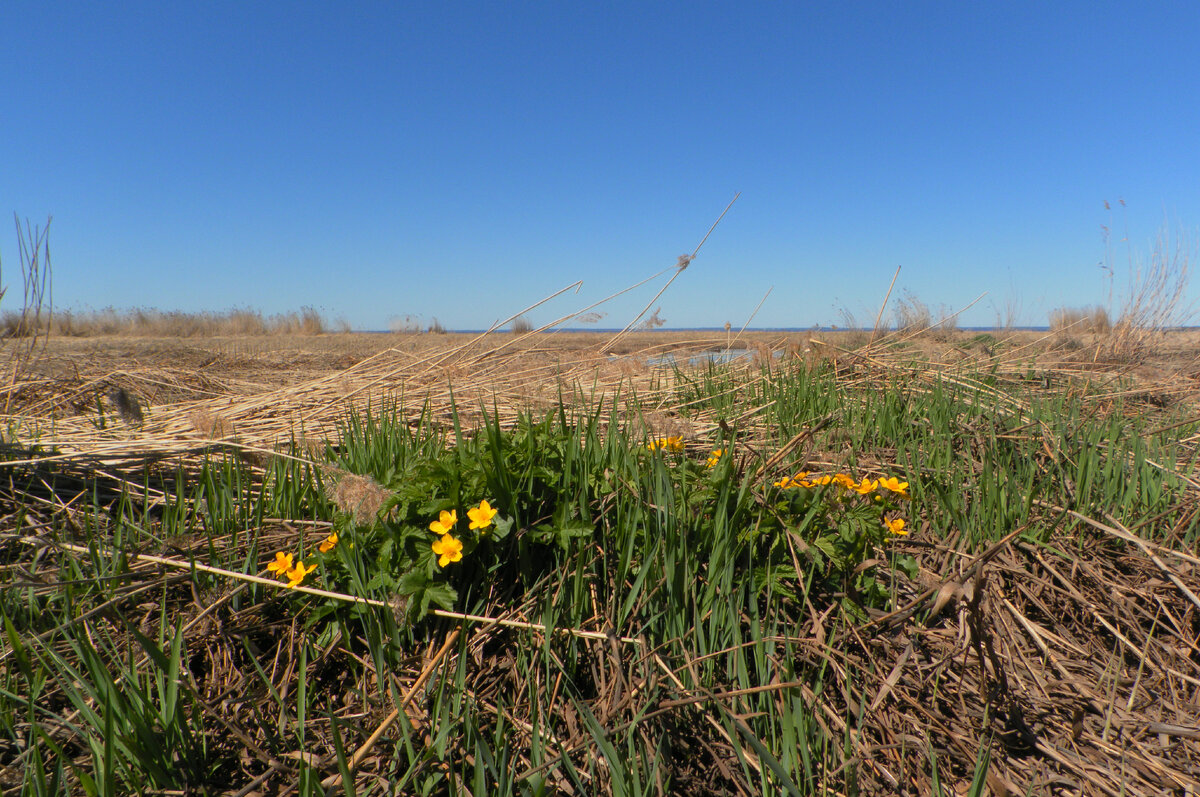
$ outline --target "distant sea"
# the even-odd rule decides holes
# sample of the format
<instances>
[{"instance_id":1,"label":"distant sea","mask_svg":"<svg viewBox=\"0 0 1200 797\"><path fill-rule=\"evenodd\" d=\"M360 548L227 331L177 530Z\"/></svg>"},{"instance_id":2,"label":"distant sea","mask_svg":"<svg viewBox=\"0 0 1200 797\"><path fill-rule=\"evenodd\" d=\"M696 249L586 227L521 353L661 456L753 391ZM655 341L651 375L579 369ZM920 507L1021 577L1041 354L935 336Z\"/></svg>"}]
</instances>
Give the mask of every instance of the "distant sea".
<instances>
[{"instance_id":1,"label":"distant sea","mask_svg":"<svg viewBox=\"0 0 1200 797\"><path fill-rule=\"evenodd\" d=\"M765 333L792 333L815 332L853 331L864 332L872 330L868 328L828 327L747 328L744 332ZM665 327L647 330L652 333L678 332L725 333L725 327L669 328ZM546 334L565 332L617 333L622 330L618 328L571 327L548 330ZM1049 332L1049 326L1019 326L1008 328L1015 331ZM957 331L972 332L995 332L997 327L957 327ZM453 330L447 329L446 333L467 334L484 334L486 329L471 329ZM355 330L369 334L388 334L389 330ZM496 332L508 332L508 328L500 328ZM638 333L648 331L634 329L630 333Z\"/></svg>"}]
</instances>

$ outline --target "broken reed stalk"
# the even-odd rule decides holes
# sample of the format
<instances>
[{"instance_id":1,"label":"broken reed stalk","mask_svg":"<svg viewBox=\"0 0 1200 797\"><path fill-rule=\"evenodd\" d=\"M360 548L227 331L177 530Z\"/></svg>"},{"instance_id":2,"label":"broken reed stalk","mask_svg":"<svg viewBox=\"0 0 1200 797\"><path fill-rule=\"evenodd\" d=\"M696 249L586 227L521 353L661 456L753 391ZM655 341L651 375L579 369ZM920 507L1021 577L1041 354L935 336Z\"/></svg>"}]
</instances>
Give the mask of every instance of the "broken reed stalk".
<instances>
[{"instance_id":1,"label":"broken reed stalk","mask_svg":"<svg viewBox=\"0 0 1200 797\"><path fill-rule=\"evenodd\" d=\"M361 746L356 750L347 763L347 769L350 775L354 774L378 741L404 710L409 705L460 636L463 627L459 626L447 634L442 646L428 661L402 699ZM327 789L333 789L329 794L335 794L337 785L341 782L343 776L339 773L326 778L321 785Z\"/></svg>"},{"instance_id":2,"label":"broken reed stalk","mask_svg":"<svg viewBox=\"0 0 1200 797\"><path fill-rule=\"evenodd\" d=\"M901 269L898 265L876 317L872 333L867 345L867 350L869 351L879 333L881 321Z\"/></svg>"},{"instance_id":3,"label":"broken reed stalk","mask_svg":"<svg viewBox=\"0 0 1200 797\"><path fill-rule=\"evenodd\" d=\"M645 314L654 303L687 268L697 255L699 251L720 222L740 196L739 191L722 212L690 255L680 256L675 273L626 327L600 348L601 353L609 351Z\"/></svg>"},{"instance_id":4,"label":"broken reed stalk","mask_svg":"<svg viewBox=\"0 0 1200 797\"><path fill-rule=\"evenodd\" d=\"M395 606L384 601L300 585L291 587L279 580L216 567L199 563L140 553L127 554L131 566L140 561L148 562L182 570L192 570L278 589L303 593L347 603L363 605L393 611ZM641 640L627 637L614 637L606 633L570 628L550 628L541 624L434 609L429 613L442 618L524 630L538 631L550 635L557 632L580 638L602 641L614 639L624 644L641 645ZM82 554L90 553L89 547L63 542L50 543L41 539L30 537L18 537L18 542L35 547L51 547Z\"/></svg>"}]
</instances>

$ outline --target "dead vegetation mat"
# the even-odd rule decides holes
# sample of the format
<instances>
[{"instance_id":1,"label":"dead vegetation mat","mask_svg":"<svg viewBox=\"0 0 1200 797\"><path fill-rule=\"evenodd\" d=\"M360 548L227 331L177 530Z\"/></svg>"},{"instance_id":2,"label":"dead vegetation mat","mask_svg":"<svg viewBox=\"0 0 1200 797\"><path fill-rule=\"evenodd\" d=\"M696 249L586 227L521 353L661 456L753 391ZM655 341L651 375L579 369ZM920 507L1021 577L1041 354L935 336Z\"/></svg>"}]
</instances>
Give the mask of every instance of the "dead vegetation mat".
<instances>
[{"instance_id":1,"label":"dead vegetation mat","mask_svg":"<svg viewBox=\"0 0 1200 797\"><path fill-rule=\"evenodd\" d=\"M1200 558L1129 540L1122 528L1060 512L1045 519L1057 530L1040 541L1014 533L986 550L971 553L917 531L903 545L920 563L920 578L897 583L897 609L859 624L826 623L834 596L813 595L795 607L795 636L781 641L776 655L800 653L813 679L716 692L686 687L687 672L695 666L678 647L561 637L504 627L430 620L428 648L414 650L398 669L376 673L363 639L334 638L305 663L295 657L303 626L283 598L238 602L250 585L205 581L134 558L117 597L75 619L86 638L115 639L156 632L164 605L183 628L191 707L212 744L207 758L225 758L220 781L204 786L228 794L273 793L295 783L301 756L335 783L339 769L333 751L330 715L338 720L343 744L362 750L355 776L360 793L387 789L388 751L404 743L430 746L429 767L472 756L470 741L451 729L444 759L432 754L433 738L446 736L445 718L431 714L428 693L444 676L461 669L474 725L484 733L502 723L516 754L508 765L518 778L542 776L561 794L578 793L557 765L567 757L596 794L610 792L596 739L638 736L655 754L672 793L758 794L755 772L770 766L751 742L749 694L767 692L784 707L798 700L844 755L839 767L816 773L817 781L837 793L927 795L936 782L949 793L964 794L979 770L990 794L1185 795L1200 785L1200 605ZM306 720L307 751L290 749L266 705L273 689L285 702L302 666L327 711ZM52 591L56 546L0 535L0 557L16 583ZM64 718L43 730L86 770L91 752L71 731L71 705L48 687L39 702ZM492 617L537 623L537 592L558 588L547 580L516 602L496 594ZM547 646L569 675L517 667L518 647ZM18 787L28 750L0 749L0 788ZM325 530L281 522L263 533L263 544L322 534ZM172 540L174 556L204 558L209 540ZM529 757L536 747L560 751L538 766ZM514 706L511 695L531 696ZM130 658L140 651L130 638Z\"/></svg>"},{"instance_id":2,"label":"dead vegetation mat","mask_svg":"<svg viewBox=\"0 0 1200 797\"><path fill-rule=\"evenodd\" d=\"M853 733L869 792L931 793L930 759L940 762L942 783L970 783L976 762L988 756L984 776L991 794L1190 794L1200 782L1200 646L1200 607L1195 596L1200 584L1196 557L1133 544L1107 524L1088 524L1108 531L1085 536L1082 547L1074 530L1037 543L1013 537L974 557L930 541L920 556L926 589L893 614L877 618L833 646L842 690L835 714L859 718Z\"/></svg>"}]
</instances>

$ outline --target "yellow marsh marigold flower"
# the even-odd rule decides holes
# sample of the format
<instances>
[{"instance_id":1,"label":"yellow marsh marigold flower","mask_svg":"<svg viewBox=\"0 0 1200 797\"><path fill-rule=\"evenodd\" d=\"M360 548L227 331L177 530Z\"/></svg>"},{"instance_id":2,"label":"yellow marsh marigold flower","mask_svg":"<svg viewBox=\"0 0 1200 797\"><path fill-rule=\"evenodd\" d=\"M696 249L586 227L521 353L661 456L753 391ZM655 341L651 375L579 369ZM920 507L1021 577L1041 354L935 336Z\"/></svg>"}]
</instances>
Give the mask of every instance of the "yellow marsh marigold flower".
<instances>
[{"instance_id":1,"label":"yellow marsh marigold flower","mask_svg":"<svg viewBox=\"0 0 1200 797\"><path fill-rule=\"evenodd\" d=\"M810 480L812 485L817 486L826 486L834 482L834 477L829 475L821 475Z\"/></svg>"},{"instance_id":2,"label":"yellow marsh marigold flower","mask_svg":"<svg viewBox=\"0 0 1200 797\"><path fill-rule=\"evenodd\" d=\"M908 482L901 482L895 477L890 477L879 480L879 487L899 495L905 498L909 497L907 491L909 484Z\"/></svg>"},{"instance_id":3,"label":"yellow marsh marigold flower","mask_svg":"<svg viewBox=\"0 0 1200 797\"><path fill-rule=\"evenodd\" d=\"M289 553L277 552L274 561L268 564L268 570L275 573L281 578L286 577L286 573L292 568L293 560L293 556Z\"/></svg>"},{"instance_id":4,"label":"yellow marsh marigold flower","mask_svg":"<svg viewBox=\"0 0 1200 797\"><path fill-rule=\"evenodd\" d=\"M834 475L832 479L834 482L847 489L854 489L857 485L854 479L847 474L839 473Z\"/></svg>"},{"instance_id":5,"label":"yellow marsh marigold flower","mask_svg":"<svg viewBox=\"0 0 1200 797\"><path fill-rule=\"evenodd\" d=\"M470 520L469 529L485 529L492 524L493 517L497 514L498 510L492 508L487 500L483 500L478 507L469 509L467 513Z\"/></svg>"},{"instance_id":6,"label":"yellow marsh marigold flower","mask_svg":"<svg viewBox=\"0 0 1200 797\"><path fill-rule=\"evenodd\" d=\"M338 542L338 535L336 531L334 531L323 541L319 544L318 548L321 553L326 553L335 547Z\"/></svg>"},{"instance_id":7,"label":"yellow marsh marigold flower","mask_svg":"<svg viewBox=\"0 0 1200 797\"><path fill-rule=\"evenodd\" d=\"M452 562L457 562L461 560L463 547L462 543L447 533L440 540L436 541L432 544L432 551L439 556L438 563L440 567L445 567Z\"/></svg>"},{"instance_id":8,"label":"yellow marsh marigold flower","mask_svg":"<svg viewBox=\"0 0 1200 797\"><path fill-rule=\"evenodd\" d=\"M809 471L803 471L791 476L785 476L780 480L774 483L774 485L782 488L797 488L799 487L810 488L816 485L830 484L832 477L818 477L812 481L808 481Z\"/></svg>"},{"instance_id":9,"label":"yellow marsh marigold flower","mask_svg":"<svg viewBox=\"0 0 1200 797\"><path fill-rule=\"evenodd\" d=\"M902 536L909 534L905 527L905 521L902 519L897 518L897 519L884 521L891 535Z\"/></svg>"},{"instance_id":10,"label":"yellow marsh marigold flower","mask_svg":"<svg viewBox=\"0 0 1200 797\"><path fill-rule=\"evenodd\" d=\"M874 491L878 487L878 482L867 479L869 478L864 477L861 483L852 486L851 489L861 495L866 495Z\"/></svg>"},{"instance_id":11,"label":"yellow marsh marigold flower","mask_svg":"<svg viewBox=\"0 0 1200 797\"><path fill-rule=\"evenodd\" d=\"M306 575L316 569L317 565L315 563L306 567L302 561L293 568L287 571L286 575L289 580L287 586L292 589L300 585Z\"/></svg>"},{"instance_id":12,"label":"yellow marsh marigold flower","mask_svg":"<svg viewBox=\"0 0 1200 797\"><path fill-rule=\"evenodd\" d=\"M664 449L673 452L681 452L685 448L681 436L669 436L664 438L659 438L651 441L646 447L650 450Z\"/></svg>"},{"instance_id":13,"label":"yellow marsh marigold flower","mask_svg":"<svg viewBox=\"0 0 1200 797\"><path fill-rule=\"evenodd\" d=\"M453 529L457 522L457 510L449 511L442 510L440 514L439 520L431 522L429 527L431 531L439 534L448 535Z\"/></svg>"},{"instance_id":14,"label":"yellow marsh marigold flower","mask_svg":"<svg viewBox=\"0 0 1200 797\"><path fill-rule=\"evenodd\" d=\"M715 449L708 457L706 463L707 467L711 468L716 466L725 452L724 449Z\"/></svg>"}]
</instances>

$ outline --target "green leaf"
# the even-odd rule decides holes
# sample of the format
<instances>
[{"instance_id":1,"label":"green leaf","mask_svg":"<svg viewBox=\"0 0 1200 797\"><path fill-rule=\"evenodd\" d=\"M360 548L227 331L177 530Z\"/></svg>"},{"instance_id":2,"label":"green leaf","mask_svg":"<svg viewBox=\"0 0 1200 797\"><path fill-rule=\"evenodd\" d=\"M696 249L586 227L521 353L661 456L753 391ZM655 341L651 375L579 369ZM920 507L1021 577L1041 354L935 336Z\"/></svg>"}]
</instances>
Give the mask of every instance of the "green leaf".
<instances>
[{"instance_id":1,"label":"green leaf","mask_svg":"<svg viewBox=\"0 0 1200 797\"><path fill-rule=\"evenodd\" d=\"M813 540L812 545L832 560L837 558L837 552L833 536L822 535Z\"/></svg>"},{"instance_id":2,"label":"green leaf","mask_svg":"<svg viewBox=\"0 0 1200 797\"><path fill-rule=\"evenodd\" d=\"M496 540L501 540L508 536L512 528L515 518L506 516L505 517L497 516L494 520L494 528L488 529L486 537Z\"/></svg>"}]
</instances>

